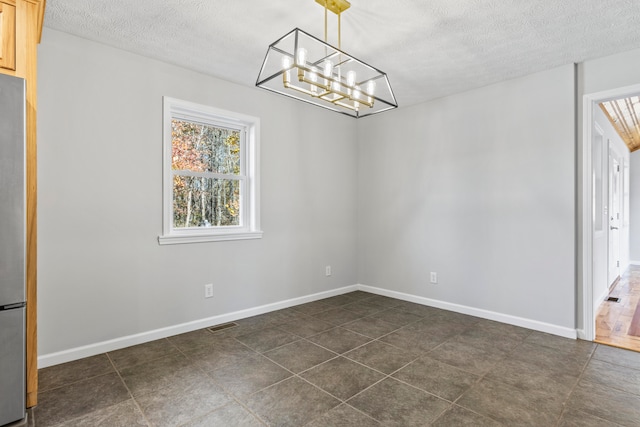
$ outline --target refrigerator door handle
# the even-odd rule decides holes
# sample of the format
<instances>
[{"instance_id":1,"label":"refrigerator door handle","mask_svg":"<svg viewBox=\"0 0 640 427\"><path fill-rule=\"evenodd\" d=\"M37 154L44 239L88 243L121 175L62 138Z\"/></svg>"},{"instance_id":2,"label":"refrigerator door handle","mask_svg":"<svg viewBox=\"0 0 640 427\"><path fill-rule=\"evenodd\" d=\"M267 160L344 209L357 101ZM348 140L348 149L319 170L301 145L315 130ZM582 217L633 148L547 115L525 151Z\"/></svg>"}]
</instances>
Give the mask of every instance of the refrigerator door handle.
<instances>
[{"instance_id":1,"label":"refrigerator door handle","mask_svg":"<svg viewBox=\"0 0 640 427\"><path fill-rule=\"evenodd\" d=\"M26 302L19 302L21 303L7 304L9 305L0 306L0 311L10 310L15 309L22 308L26 306Z\"/></svg>"}]
</instances>

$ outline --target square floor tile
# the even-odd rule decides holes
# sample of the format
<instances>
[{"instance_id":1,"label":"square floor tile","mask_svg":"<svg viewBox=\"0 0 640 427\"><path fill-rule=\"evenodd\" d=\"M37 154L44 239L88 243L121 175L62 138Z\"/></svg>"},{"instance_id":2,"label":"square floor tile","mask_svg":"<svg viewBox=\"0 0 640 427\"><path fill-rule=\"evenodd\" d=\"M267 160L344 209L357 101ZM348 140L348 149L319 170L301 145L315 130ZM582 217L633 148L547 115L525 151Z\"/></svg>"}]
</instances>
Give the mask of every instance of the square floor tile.
<instances>
[{"instance_id":1,"label":"square floor tile","mask_svg":"<svg viewBox=\"0 0 640 427\"><path fill-rule=\"evenodd\" d=\"M332 305L326 304L322 302L322 299L317 301L311 302L299 305L293 307L293 309L306 315L312 315L335 308Z\"/></svg>"},{"instance_id":2,"label":"square floor tile","mask_svg":"<svg viewBox=\"0 0 640 427\"><path fill-rule=\"evenodd\" d=\"M304 427L372 427L379 426L380 423L348 405L343 404L329 411L319 418L308 424Z\"/></svg>"},{"instance_id":3,"label":"square floor tile","mask_svg":"<svg viewBox=\"0 0 640 427\"><path fill-rule=\"evenodd\" d=\"M568 355L578 355L590 357L596 348L596 344L578 339L571 339L535 331L533 331L525 340L526 343L534 344L539 346L543 346L556 349Z\"/></svg>"},{"instance_id":4,"label":"square floor tile","mask_svg":"<svg viewBox=\"0 0 640 427\"><path fill-rule=\"evenodd\" d=\"M505 358L508 353L496 347L480 346L458 341L455 338L446 342L426 354L433 359L478 375L482 375L490 370Z\"/></svg>"},{"instance_id":5,"label":"square floor tile","mask_svg":"<svg viewBox=\"0 0 640 427\"><path fill-rule=\"evenodd\" d=\"M368 318L378 319L399 327L405 326L411 323L413 323L421 319L421 317L415 314L410 313L396 308L391 308L393 309L389 309L375 313L367 317Z\"/></svg>"},{"instance_id":6,"label":"square floor tile","mask_svg":"<svg viewBox=\"0 0 640 427\"><path fill-rule=\"evenodd\" d=\"M401 310L418 316L421 318L431 315L433 312L441 310L436 308L428 306L407 301L399 301L393 309Z\"/></svg>"},{"instance_id":7,"label":"square floor tile","mask_svg":"<svg viewBox=\"0 0 640 427\"><path fill-rule=\"evenodd\" d=\"M378 341L374 341L347 353L344 356L377 370L386 374L390 374L408 364L416 358L415 354L406 350L400 349L391 345Z\"/></svg>"},{"instance_id":8,"label":"square floor tile","mask_svg":"<svg viewBox=\"0 0 640 427\"><path fill-rule=\"evenodd\" d=\"M456 405L453 405L436 420L431 426L436 427L449 427L453 426L460 427L499 427L503 425L496 421L484 416L478 414Z\"/></svg>"},{"instance_id":9,"label":"square floor tile","mask_svg":"<svg viewBox=\"0 0 640 427\"><path fill-rule=\"evenodd\" d=\"M355 298L347 294L343 294L332 297L327 298L320 300L322 303L336 307L342 306L351 303L358 301L358 298Z\"/></svg>"},{"instance_id":10,"label":"square floor tile","mask_svg":"<svg viewBox=\"0 0 640 427\"><path fill-rule=\"evenodd\" d=\"M39 427L52 426L120 403L130 399L129 392L118 375L116 372L94 377L51 390L39 393L38 398L38 404L35 411L35 417Z\"/></svg>"},{"instance_id":11,"label":"square floor tile","mask_svg":"<svg viewBox=\"0 0 640 427\"><path fill-rule=\"evenodd\" d=\"M640 396L631 394L620 390L616 390L586 381L580 381L568 400L565 407L585 412L599 418L625 426L636 426L640 425Z\"/></svg>"},{"instance_id":12,"label":"square floor tile","mask_svg":"<svg viewBox=\"0 0 640 427\"><path fill-rule=\"evenodd\" d=\"M228 365L234 363L239 358L246 356L257 355L255 351L233 338L220 339L215 345L210 347L204 352L199 352L188 356L189 359L193 361L195 365L205 371L211 371Z\"/></svg>"},{"instance_id":13,"label":"square floor tile","mask_svg":"<svg viewBox=\"0 0 640 427\"><path fill-rule=\"evenodd\" d=\"M236 339L256 351L260 352L264 352L281 346L290 343L299 339L299 337L295 335L277 328L269 328L241 336L237 336Z\"/></svg>"},{"instance_id":14,"label":"square floor tile","mask_svg":"<svg viewBox=\"0 0 640 427\"><path fill-rule=\"evenodd\" d=\"M204 375L188 383L182 384L176 384L152 393L148 393L136 399L147 419L155 426L177 426L206 414L230 402L231 398L207 376Z\"/></svg>"},{"instance_id":15,"label":"square floor tile","mask_svg":"<svg viewBox=\"0 0 640 427\"><path fill-rule=\"evenodd\" d=\"M39 389L41 392L97 376L116 371L108 358L105 354L98 355L41 369L38 372L38 379Z\"/></svg>"},{"instance_id":16,"label":"square floor tile","mask_svg":"<svg viewBox=\"0 0 640 427\"><path fill-rule=\"evenodd\" d=\"M410 329L414 324L409 325L409 326L402 328L380 338L379 340L418 355L431 350L451 338L451 334L435 330L431 333Z\"/></svg>"},{"instance_id":17,"label":"square floor tile","mask_svg":"<svg viewBox=\"0 0 640 427\"><path fill-rule=\"evenodd\" d=\"M233 402L211 412L204 416L193 420L184 425L183 427L233 427L262 427L263 424L236 402Z\"/></svg>"},{"instance_id":18,"label":"square floor tile","mask_svg":"<svg viewBox=\"0 0 640 427\"><path fill-rule=\"evenodd\" d=\"M301 377L331 394L332 395L342 400L346 400L385 377L384 375L343 357L338 357L301 374Z\"/></svg>"},{"instance_id":19,"label":"square floor tile","mask_svg":"<svg viewBox=\"0 0 640 427\"><path fill-rule=\"evenodd\" d=\"M471 345L478 348L493 349L497 349L509 352L522 343L524 337L513 334L505 333L503 334L497 331L493 328L480 327L476 324L463 331L454 338L454 341Z\"/></svg>"},{"instance_id":20,"label":"square floor tile","mask_svg":"<svg viewBox=\"0 0 640 427\"><path fill-rule=\"evenodd\" d=\"M281 325L280 329L294 334L301 337L306 338L336 327L332 324L307 315L307 317Z\"/></svg>"},{"instance_id":21,"label":"square floor tile","mask_svg":"<svg viewBox=\"0 0 640 427\"><path fill-rule=\"evenodd\" d=\"M451 322L442 316L434 316L432 317L424 318L408 325L403 328L404 329L421 333L426 336L437 335L435 336L450 337L457 336L473 326L473 324L469 324L465 321L455 321Z\"/></svg>"},{"instance_id":22,"label":"square floor tile","mask_svg":"<svg viewBox=\"0 0 640 427\"><path fill-rule=\"evenodd\" d=\"M593 359L600 360L635 369L640 370L640 352L632 351L599 344L593 354Z\"/></svg>"},{"instance_id":23,"label":"square floor tile","mask_svg":"<svg viewBox=\"0 0 640 427\"><path fill-rule=\"evenodd\" d=\"M148 425L142 413L132 398L121 403L91 412L78 418L56 425L56 427L95 427L99 426L106 427L112 426L141 427L146 427ZM39 426L41 425L37 420L35 425Z\"/></svg>"},{"instance_id":24,"label":"square floor tile","mask_svg":"<svg viewBox=\"0 0 640 427\"><path fill-rule=\"evenodd\" d=\"M372 340L371 339L362 335L338 327L310 337L308 340L339 354L346 352L362 345Z\"/></svg>"},{"instance_id":25,"label":"square floor tile","mask_svg":"<svg viewBox=\"0 0 640 427\"><path fill-rule=\"evenodd\" d=\"M364 318L350 323L348 323L342 326L344 328L369 337L375 339L387 334L399 328L397 326L376 318Z\"/></svg>"},{"instance_id":26,"label":"square floor tile","mask_svg":"<svg viewBox=\"0 0 640 427\"><path fill-rule=\"evenodd\" d=\"M392 308L397 306L400 302L400 300L393 298L381 295L375 295L365 301L368 303L372 303L384 308Z\"/></svg>"},{"instance_id":27,"label":"square floor tile","mask_svg":"<svg viewBox=\"0 0 640 427\"><path fill-rule=\"evenodd\" d=\"M339 307L319 313L312 315L316 318L322 321L330 323L336 326L338 326L361 318L362 316L358 314L348 310Z\"/></svg>"},{"instance_id":28,"label":"square floor tile","mask_svg":"<svg viewBox=\"0 0 640 427\"><path fill-rule=\"evenodd\" d=\"M590 354L579 351L575 353L552 347L542 346L525 342L520 345L510 352L509 357L515 360L526 362L555 373L575 376L579 376L584 369L589 359Z\"/></svg>"},{"instance_id":29,"label":"square floor tile","mask_svg":"<svg viewBox=\"0 0 640 427\"><path fill-rule=\"evenodd\" d=\"M549 395L530 391L526 392L511 386L488 380L482 380L465 393L456 403L463 407L498 421L506 425L531 426L554 426L559 418L563 409L563 402Z\"/></svg>"},{"instance_id":30,"label":"square floor tile","mask_svg":"<svg viewBox=\"0 0 640 427\"><path fill-rule=\"evenodd\" d=\"M362 316L368 316L379 312L384 310L388 308L372 302L370 302L370 299L367 299L343 306L341 307L347 310L351 311Z\"/></svg>"},{"instance_id":31,"label":"square floor tile","mask_svg":"<svg viewBox=\"0 0 640 427\"><path fill-rule=\"evenodd\" d=\"M252 395L247 400L247 406L262 419L270 425L277 426L301 426L323 414L338 405L340 401L297 377L293 377Z\"/></svg>"},{"instance_id":32,"label":"square floor tile","mask_svg":"<svg viewBox=\"0 0 640 427\"><path fill-rule=\"evenodd\" d=\"M298 373L306 370L337 356L336 354L324 348L305 340L300 340L265 353L264 355L275 362L293 372Z\"/></svg>"},{"instance_id":33,"label":"square floor tile","mask_svg":"<svg viewBox=\"0 0 640 427\"><path fill-rule=\"evenodd\" d=\"M494 333L494 334L511 338L515 338L521 341L525 339L533 332L532 330L500 322L482 319L470 329L478 329Z\"/></svg>"},{"instance_id":34,"label":"square floor tile","mask_svg":"<svg viewBox=\"0 0 640 427\"><path fill-rule=\"evenodd\" d=\"M557 427L617 427L618 425L584 412L572 409L566 409L563 414Z\"/></svg>"},{"instance_id":35,"label":"square floor tile","mask_svg":"<svg viewBox=\"0 0 640 427\"><path fill-rule=\"evenodd\" d=\"M383 425L403 427L424 426L434 420L449 407L449 403L430 394L393 379L388 378L368 389L351 399L347 403L382 423Z\"/></svg>"},{"instance_id":36,"label":"square floor tile","mask_svg":"<svg viewBox=\"0 0 640 427\"><path fill-rule=\"evenodd\" d=\"M568 372L535 364L530 362L513 359L508 356L494 367L484 378L511 385L525 391L534 391L554 396L561 401L565 401L571 391L575 386L578 381L579 376Z\"/></svg>"},{"instance_id":37,"label":"square floor tile","mask_svg":"<svg viewBox=\"0 0 640 427\"><path fill-rule=\"evenodd\" d=\"M213 379L226 390L239 397L250 394L290 377L291 373L262 356L247 356L239 359L234 363L213 371L210 374Z\"/></svg>"},{"instance_id":38,"label":"square floor tile","mask_svg":"<svg viewBox=\"0 0 640 427\"><path fill-rule=\"evenodd\" d=\"M422 357L393 374L393 377L447 400L454 401L473 385L477 382L480 377L476 375L458 369L427 357Z\"/></svg>"},{"instance_id":39,"label":"square floor tile","mask_svg":"<svg viewBox=\"0 0 640 427\"><path fill-rule=\"evenodd\" d=\"M599 360L592 359L583 373L582 380L635 394L640 396L640 370L633 369Z\"/></svg>"},{"instance_id":40,"label":"square floor tile","mask_svg":"<svg viewBox=\"0 0 640 427\"><path fill-rule=\"evenodd\" d=\"M460 326L469 327L474 325L483 319L472 316L442 309L438 309L429 312L424 321L433 322L438 322L442 324L455 324Z\"/></svg>"},{"instance_id":41,"label":"square floor tile","mask_svg":"<svg viewBox=\"0 0 640 427\"><path fill-rule=\"evenodd\" d=\"M151 361L179 353L178 349L166 339L161 339L125 348L107 353L109 357L113 362L117 369L120 369Z\"/></svg>"},{"instance_id":42,"label":"square floor tile","mask_svg":"<svg viewBox=\"0 0 640 427\"><path fill-rule=\"evenodd\" d=\"M170 356L166 357L146 363L122 369L120 372L122 378L133 395L135 397L148 393L157 391L180 382L188 382L199 377L204 373L190 360L184 356L180 355Z\"/></svg>"},{"instance_id":43,"label":"square floor tile","mask_svg":"<svg viewBox=\"0 0 640 427\"><path fill-rule=\"evenodd\" d=\"M214 334L207 329L202 329L194 331L169 337L168 340L181 351L186 354L192 354L200 352L207 351L210 346L215 345L222 336L218 333Z\"/></svg>"}]
</instances>

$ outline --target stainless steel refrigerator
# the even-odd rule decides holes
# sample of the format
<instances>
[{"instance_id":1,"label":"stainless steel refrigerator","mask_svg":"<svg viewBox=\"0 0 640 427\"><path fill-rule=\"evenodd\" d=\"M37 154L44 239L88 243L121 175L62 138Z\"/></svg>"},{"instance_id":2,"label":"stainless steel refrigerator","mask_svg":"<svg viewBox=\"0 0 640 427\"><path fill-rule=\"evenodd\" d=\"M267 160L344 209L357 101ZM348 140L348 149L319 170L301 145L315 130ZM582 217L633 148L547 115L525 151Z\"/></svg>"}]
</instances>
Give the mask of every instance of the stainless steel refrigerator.
<instances>
[{"instance_id":1,"label":"stainless steel refrigerator","mask_svg":"<svg viewBox=\"0 0 640 427\"><path fill-rule=\"evenodd\" d=\"M25 349L26 343L25 329L26 277L26 215L25 98L25 81L19 78L0 74L0 426L22 420L25 416L26 396Z\"/></svg>"}]
</instances>

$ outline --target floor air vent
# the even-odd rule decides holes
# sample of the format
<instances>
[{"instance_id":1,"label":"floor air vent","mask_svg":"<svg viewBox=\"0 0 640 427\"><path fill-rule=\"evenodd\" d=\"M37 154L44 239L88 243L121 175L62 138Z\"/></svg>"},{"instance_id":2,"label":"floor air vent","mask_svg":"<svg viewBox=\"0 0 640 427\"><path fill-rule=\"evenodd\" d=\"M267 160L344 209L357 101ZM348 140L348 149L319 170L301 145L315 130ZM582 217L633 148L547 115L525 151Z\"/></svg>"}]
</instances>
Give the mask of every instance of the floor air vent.
<instances>
[{"instance_id":1,"label":"floor air vent","mask_svg":"<svg viewBox=\"0 0 640 427\"><path fill-rule=\"evenodd\" d=\"M233 322L231 322L229 323L223 324L208 328L211 332L219 332L219 331L238 326L237 323Z\"/></svg>"},{"instance_id":2,"label":"floor air vent","mask_svg":"<svg viewBox=\"0 0 640 427\"><path fill-rule=\"evenodd\" d=\"M618 303L620 300L620 298L616 297L608 297L607 300L609 302L614 302Z\"/></svg>"}]
</instances>

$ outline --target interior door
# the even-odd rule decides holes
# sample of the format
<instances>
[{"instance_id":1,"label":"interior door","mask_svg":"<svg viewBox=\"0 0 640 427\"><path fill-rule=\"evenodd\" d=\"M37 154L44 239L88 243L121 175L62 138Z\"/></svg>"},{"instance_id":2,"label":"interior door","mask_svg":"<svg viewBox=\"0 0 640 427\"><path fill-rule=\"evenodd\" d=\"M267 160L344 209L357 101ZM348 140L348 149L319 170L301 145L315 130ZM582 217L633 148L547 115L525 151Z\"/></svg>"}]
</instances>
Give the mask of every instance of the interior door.
<instances>
[{"instance_id":1,"label":"interior door","mask_svg":"<svg viewBox=\"0 0 640 427\"><path fill-rule=\"evenodd\" d=\"M609 268L608 261L608 231L609 227L608 204L608 146L601 126L594 120L592 147L592 173L593 245L593 257L592 270L593 278L594 312L596 312L599 305L608 293L608 272Z\"/></svg>"},{"instance_id":2,"label":"interior door","mask_svg":"<svg viewBox=\"0 0 640 427\"><path fill-rule=\"evenodd\" d=\"M608 254L608 280L609 286L612 286L620 276L620 239L621 217L621 182L620 159L614 150L610 148L609 151L609 207L608 211L609 223Z\"/></svg>"}]
</instances>

